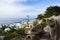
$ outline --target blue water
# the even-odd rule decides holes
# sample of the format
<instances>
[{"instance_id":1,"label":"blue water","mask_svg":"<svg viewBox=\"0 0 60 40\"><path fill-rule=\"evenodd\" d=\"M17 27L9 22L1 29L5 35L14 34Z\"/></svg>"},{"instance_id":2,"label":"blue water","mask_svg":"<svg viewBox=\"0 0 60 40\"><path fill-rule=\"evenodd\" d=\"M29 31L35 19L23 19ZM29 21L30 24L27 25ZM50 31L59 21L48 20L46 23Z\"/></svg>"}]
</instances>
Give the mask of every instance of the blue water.
<instances>
[{"instance_id":1,"label":"blue water","mask_svg":"<svg viewBox=\"0 0 60 40\"><path fill-rule=\"evenodd\" d=\"M0 25L3 24L7 24L18 23L23 23L27 21L27 19L25 18L12 18L8 19L0 19ZM36 18L29 18L29 21L31 21L35 19Z\"/></svg>"}]
</instances>

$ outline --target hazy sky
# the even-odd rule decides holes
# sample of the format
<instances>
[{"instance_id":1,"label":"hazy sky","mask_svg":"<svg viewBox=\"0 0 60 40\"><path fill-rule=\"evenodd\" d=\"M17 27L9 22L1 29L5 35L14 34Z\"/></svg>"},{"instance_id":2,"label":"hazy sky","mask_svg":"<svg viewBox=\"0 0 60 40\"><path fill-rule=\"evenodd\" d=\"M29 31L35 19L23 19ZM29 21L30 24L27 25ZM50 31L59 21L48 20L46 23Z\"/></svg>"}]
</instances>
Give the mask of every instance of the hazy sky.
<instances>
[{"instance_id":1,"label":"hazy sky","mask_svg":"<svg viewBox=\"0 0 60 40\"><path fill-rule=\"evenodd\" d=\"M45 13L43 12L45 11L47 7L56 5L59 6L60 6L60 0L0 0L0 18L16 18L25 17L26 15L35 16L41 13Z\"/></svg>"}]
</instances>

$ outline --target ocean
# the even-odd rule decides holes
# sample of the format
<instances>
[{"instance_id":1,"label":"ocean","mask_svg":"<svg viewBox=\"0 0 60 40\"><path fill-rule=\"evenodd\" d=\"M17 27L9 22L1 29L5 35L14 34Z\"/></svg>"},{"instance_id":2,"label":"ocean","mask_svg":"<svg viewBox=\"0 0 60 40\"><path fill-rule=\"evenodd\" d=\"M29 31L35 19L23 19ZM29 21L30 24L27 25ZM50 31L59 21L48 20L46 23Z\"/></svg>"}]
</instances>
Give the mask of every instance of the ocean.
<instances>
[{"instance_id":1,"label":"ocean","mask_svg":"<svg viewBox=\"0 0 60 40\"><path fill-rule=\"evenodd\" d=\"M24 18L11 18L9 19L0 19L0 25L5 24L7 24L10 25L8 24L19 23L21 24L27 21L28 19ZM30 21L34 20L36 18L29 18L29 22Z\"/></svg>"}]
</instances>

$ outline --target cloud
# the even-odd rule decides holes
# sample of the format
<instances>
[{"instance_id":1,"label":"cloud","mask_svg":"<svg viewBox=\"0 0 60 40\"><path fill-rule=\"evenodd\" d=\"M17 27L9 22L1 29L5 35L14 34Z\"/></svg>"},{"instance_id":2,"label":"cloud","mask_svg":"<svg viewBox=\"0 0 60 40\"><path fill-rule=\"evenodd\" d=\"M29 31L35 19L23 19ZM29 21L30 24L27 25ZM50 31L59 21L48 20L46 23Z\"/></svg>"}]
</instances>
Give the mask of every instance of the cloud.
<instances>
[{"instance_id":1,"label":"cloud","mask_svg":"<svg viewBox=\"0 0 60 40\"><path fill-rule=\"evenodd\" d=\"M28 0L0 0L0 2L9 3L20 2L26 2Z\"/></svg>"},{"instance_id":2,"label":"cloud","mask_svg":"<svg viewBox=\"0 0 60 40\"><path fill-rule=\"evenodd\" d=\"M27 2L29 0L16 0L14 1L21 2Z\"/></svg>"},{"instance_id":3,"label":"cloud","mask_svg":"<svg viewBox=\"0 0 60 40\"><path fill-rule=\"evenodd\" d=\"M0 0L0 18L16 18L26 16L26 15L35 16L41 12L42 12L40 8L36 7L37 6L39 5L32 6L27 5L23 4L23 2L33 1L38 1L36 0ZM22 2L22 4L21 3L17 4L15 3L17 2ZM33 2L33 3L34 3L35 2ZM39 7L40 7L41 6L39 6Z\"/></svg>"},{"instance_id":4,"label":"cloud","mask_svg":"<svg viewBox=\"0 0 60 40\"><path fill-rule=\"evenodd\" d=\"M15 1L13 0L1 0L3 1L0 0L0 18L10 18L11 16L11 18L23 16L24 12L23 14L22 11L31 9L33 7L21 4L18 6L13 3L16 1L21 1L22 2L23 1L27 1L25 0L15 0ZM12 4L11 5L11 3L12 3Z\"/></svg>"}]
</instances>

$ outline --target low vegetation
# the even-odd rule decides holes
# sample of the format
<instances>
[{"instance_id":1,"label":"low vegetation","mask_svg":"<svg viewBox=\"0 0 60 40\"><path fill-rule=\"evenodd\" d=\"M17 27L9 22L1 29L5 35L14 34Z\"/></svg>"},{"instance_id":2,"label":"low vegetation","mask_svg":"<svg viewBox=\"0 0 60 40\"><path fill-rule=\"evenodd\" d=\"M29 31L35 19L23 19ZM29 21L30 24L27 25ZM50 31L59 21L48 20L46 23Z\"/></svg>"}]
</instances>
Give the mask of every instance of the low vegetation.
<instances>
[{"instance_id":1,"label":"low vegetation","mask_svg":"<svg viewBox=\"0 0 60 40\"><path fill-rule=\"evenodd\" d=\"M15 26L11 26L11 27L4 25L5 26L2 25L1 29L0 34L5 36L5 40L11 39L15 37L21 37L25 35L26 35L25 32L26 29L24 28L15 29ZM4 30L7 28L11 29L8 31L7 29L6 33Z\"/></svg>"}]
</instances>

